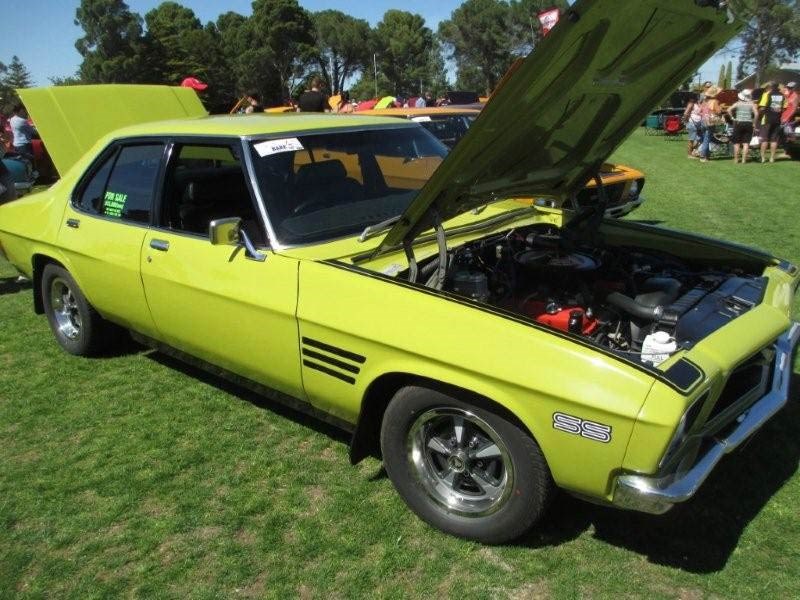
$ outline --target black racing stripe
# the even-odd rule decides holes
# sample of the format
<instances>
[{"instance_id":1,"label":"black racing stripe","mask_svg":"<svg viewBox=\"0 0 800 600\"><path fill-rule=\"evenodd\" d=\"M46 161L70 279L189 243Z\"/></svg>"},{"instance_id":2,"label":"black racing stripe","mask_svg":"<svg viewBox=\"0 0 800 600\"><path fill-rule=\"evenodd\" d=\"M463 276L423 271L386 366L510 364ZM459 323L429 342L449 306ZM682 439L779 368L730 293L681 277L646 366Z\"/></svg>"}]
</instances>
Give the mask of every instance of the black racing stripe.
<instances>
[{"instance_id":1,"label":"black racing stripe","mask_svg":"<svg viewBox=\"0 0 800 600\"><path fill-rule=\"evenodd\" d=\"M305 337L303 337L302 340L303 344L343 357L358 363L362 364L366 361L366 357L322 342Z\"/></svg>"},{"instance_id":2,"label":"black racing stripe","mask_svg":"<svg viewBox=\"0 0 800 600\"><path fill-rule=\"evenodd\" d=\"M615 359L651 376L666 384L679 393L686 394L687 390L681 388L661 371L632 360L625 356L587 341L576 335L565 332L543 325L514 313L484 304L441 290L434 290L418 283L413 283L360 267L335 260L324 260L320 262L330 266L408 288L453 302L471 307L524 325L570 341L589 349Z\"/></svg>"},{"instance_id":3,"label":"black racing stripe","mask_svg":"<svg viewBox=\"0 0 800 600\"><path fill-rule=\"evenodd\" d=\"M352 373L357 374L360 372L360 368L357 367L350 364L314 351L303 348L302 353L304 355L332 365Z\"/></svg>"},{"instance_id":4,"label":"black racing stripe","mask_svg":"<svg viewBox=\"0 0 800 600\"><path fill-rule=\"evenodd\" d=\"M355 378L345 375L327 367L307 360L303 360L303 365L310 368L326 374L343 381L352 385L355 383Z\"/></svg>"}]
</instances>

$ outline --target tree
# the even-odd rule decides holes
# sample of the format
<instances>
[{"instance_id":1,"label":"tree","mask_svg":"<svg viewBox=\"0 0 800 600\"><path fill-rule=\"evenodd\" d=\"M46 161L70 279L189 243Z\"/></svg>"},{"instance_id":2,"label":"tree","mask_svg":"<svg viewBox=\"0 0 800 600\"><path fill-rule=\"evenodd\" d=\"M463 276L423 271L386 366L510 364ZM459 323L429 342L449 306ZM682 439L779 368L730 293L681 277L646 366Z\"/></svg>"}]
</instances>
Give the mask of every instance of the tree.
<instances>
[{"instance_id":1,"label":"tree","mask_svg":"<svg viewBox=\"0 0 800 600\"><path fill-rule=\"evenodd\" d=\"M157 81L168 83L177 83L190 74L194 74L187 63L193 62L190 55L195 48L186 43L185 37L202 29L201 23L192 10L175 2L167 1L146 13L144 18L147 30L145 38L147 57Z\"/></svg>"},{"instance_id":2,"label":"tree","mask_svg":"<svg viewBox=\"0 0 800 600\"><path fill-rule=\"evenodd\" d=\"M309 13L300 6L296 0L253 0L253 14L249 21L252 25L255 39L253 49L262 50L258 54L259 60L263 60L267 67L272 70L278 79L282 98L277 98L278 102L291 95L299 81L304 78L307 66L313 58L315 41L313 24Z\"/></svg>"},{"instance_id":3,"label":"tree","mask_svg":"<svg viewBox=\"0 0 800 600\"><path fill-rule=\"evenodd\" d=\"M123 0L82 0L76 11L75 24L82 27L85 35L76 41L76 48L83 58L79 71L80 78L88 83L144 82L151 78L147 70L143 42L142 18L131 11Z\"/></svg>"},{"instance_id":4,"label":"tree","mask_svg":"<svg viewBox=\"0 0 800 600\"><path fill-rule=\"evenodd\" d=\"M729 60L727 63L726 68L724 85L724 89L732 89L733 85L733 68L732 61Z\"/></svg>"},{"instance_id":5,"label":"tree","mask_svg":"<svg viewBox=\"0 0 800 600\"><path fill-rule=\"evenodd\" d=\"M419 93L421 88L430 80L430 55L435 50L433 32L426 26L423 18L419 15L404 11L392 9L387 11L375 29L375 46L380 70L391 84L393 93L402 95Z\"/></svg>"},{"instance_id":6,"label":"tree","mask_svg":"<svg viewBox=\"0 0 800 600\"><path fill-rule=\"evenodd\" d=\"M77 76L73 75L71 76L56 76L48 77L49 80L52 86L64 86L79 85L83 83Z\"/></svg>"},{"instance_id":7,"label":"tree","mask_svg":"<svg viewBox=\"0 0 800 600\"><path fill-rule=\"evenodd\" d=\"M14 55L7 66L0 62L0 100L2 100L2 108L3 112L8 112L13 106L19 102L19 97L16 90L26 88L32 85L31 75L18 56Z\"/></svg>"},{"instance_id":8,"label":"tree","mask_svg":"<svg viewBox=\"0 0 800 600\"><path fill-rule=\"evenodd\" d=\"M354 18L340 11L334 10L323 10L312 15L316 34L316 46L314 56L316 66L332 92L337 94L344 88L345 82L365 67L372 60L371 30L367 21Z\"/></svg>"},{"instance_id":9,"label":"tree","mask_svg":"<svg viewBox=\"0 0 800 600\"><path fill-rule=\"evenodd\" d=\"M726 68L724 64L721 64L719 73L717 85L722 89L725 89L725 82Z\"/></svg>"},{"instance_id":10,"label":"tree","mask_svg":"<svg viewBox=\"0 0 800 600\"><path fill-rule=\"evenodd\" d=\"M800 7L797 0L739 0L737 5L744 14L751 16L740 36L742 47L740 58L740 71L743 75L745 69L750 69L756 74L756 85L760 86L769 67L779 65L794 58L800 49Z\"/></svg>"},{"instance_id":11,"label":"tree","mask_svg":"<svg viewBox=\"0 0 800 600\"><path fill-rule=\"evenodd\" d=\"M516 58L527 55L541 39L541 29L537 19L537 13L544 8L555 6L561 8L566 7L565 1L539 0L514 0L510 3L500 0L467 0L453 12L450 19L440 23L438 34L444 45L447 56L456 62L458 74L457 87L484 92L491 91Z\"/></svg>"}]
</instances>

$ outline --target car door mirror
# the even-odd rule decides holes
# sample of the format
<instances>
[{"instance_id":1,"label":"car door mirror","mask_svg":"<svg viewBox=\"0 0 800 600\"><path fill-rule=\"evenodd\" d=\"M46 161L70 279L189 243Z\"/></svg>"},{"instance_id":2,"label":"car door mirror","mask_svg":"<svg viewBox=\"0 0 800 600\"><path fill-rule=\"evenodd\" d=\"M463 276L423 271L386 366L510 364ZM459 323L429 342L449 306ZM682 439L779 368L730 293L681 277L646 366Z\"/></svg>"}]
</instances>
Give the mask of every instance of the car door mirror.
<instances>
[{"instance_id":1,"label":"car door mirror","mask_svg":"<svg viewBox=\"0 0 800 600\"><path fill-rule=\"evenodd\" d=\"M212 245L225 245L238 246L241 242L241 227L242 219L237 217L226 218L214 220L209 223L209 238Z\"/></svg>"},{"instance_id":2,"label":"car door mirror","mask_svg":"<svg viewBox=\"0 0 800 600\"><path fill-rule=\"evenodd\" d=\"M209 238L212 245L225 245L239 247L244 247L246 258L260 262L266 261L266 254L258 250L242 227L242 219L237 217L232 217L214 220L209 223Z\"/></svg>"}]
</instances>

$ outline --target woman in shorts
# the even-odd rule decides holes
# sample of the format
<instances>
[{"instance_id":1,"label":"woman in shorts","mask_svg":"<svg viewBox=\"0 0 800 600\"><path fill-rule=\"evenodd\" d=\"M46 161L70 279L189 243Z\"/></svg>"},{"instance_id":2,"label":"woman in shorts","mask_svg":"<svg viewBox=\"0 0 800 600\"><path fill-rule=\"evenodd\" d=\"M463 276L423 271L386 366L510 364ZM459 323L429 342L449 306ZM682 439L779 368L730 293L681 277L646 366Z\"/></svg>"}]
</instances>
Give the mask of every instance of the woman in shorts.
<instances>
[{"instance_id":1,"label":"woman in shorts","mask_svg":"<svg viewBox=\"0 0 800 600\"><path fill-rule=\"evenodd\" d=\"M753 136L754 128L754 124L758 113L756 105L753 103L750 90L744 90L738 94L738 101L731 105L727 112L734 122L734 126L732 139L734 152L733 157L734 162L738 163L740 148L742 157L741 165L746 163L751 141Z\"/></svg>"},{"instance_id":2,"label":"woman in shorts","mask_svg":"<svg viewBox=\"0 0 800 600\"><path fill-rule=\"evenodd\" d=\"M685 124L688 135L688 139L687 154L688 158L696 158L695 154L702 138L703 132L702 123L701 104L698 98L690 98L683 115L683 120Z\"/></svg>"}]
</instances>

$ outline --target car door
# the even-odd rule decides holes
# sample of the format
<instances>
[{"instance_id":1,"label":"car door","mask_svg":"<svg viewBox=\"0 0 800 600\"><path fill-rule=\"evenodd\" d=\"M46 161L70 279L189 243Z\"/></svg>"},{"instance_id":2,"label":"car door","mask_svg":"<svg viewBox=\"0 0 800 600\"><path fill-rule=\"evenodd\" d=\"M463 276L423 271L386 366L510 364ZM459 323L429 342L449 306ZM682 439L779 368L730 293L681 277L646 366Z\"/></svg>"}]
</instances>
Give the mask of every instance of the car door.
<instances>
[{"instance_id":1,"label":"car door","mask_svg":"<svg viewBox=\"0 0 800 600\"><path fill-rule=\"evenodd\" d=\"M105 317L130 328L151 336L156 330L146 302L139 271L141 248L150 224L155 194L164 156L165 142L157 140L126 140L114 144L101 154L77 185L71 202L65 210L64 222L59 232L59 242L70 264L66 266L71 270L91 304Z\"/></svg>"},{"instance_id":2,"label":"car door","mask_svg":"<svg viewBox=\"0 0 800 600\"><path fill-rule=\"evenodd\" d=\"M240 141L200 140L175 140L164 180L162 198L154 227L146 233L141 255L141 272L146 298L162 341L182 351L296 398L303 398L301 380L296 318L298 261L267 251L264 261L253 260L241 247L211 245L208 233L210 221L228 217L241 217L244 229L261 249L266 246L266 236L240 160L242 150Z\"/></svg>"}]
</instances>

